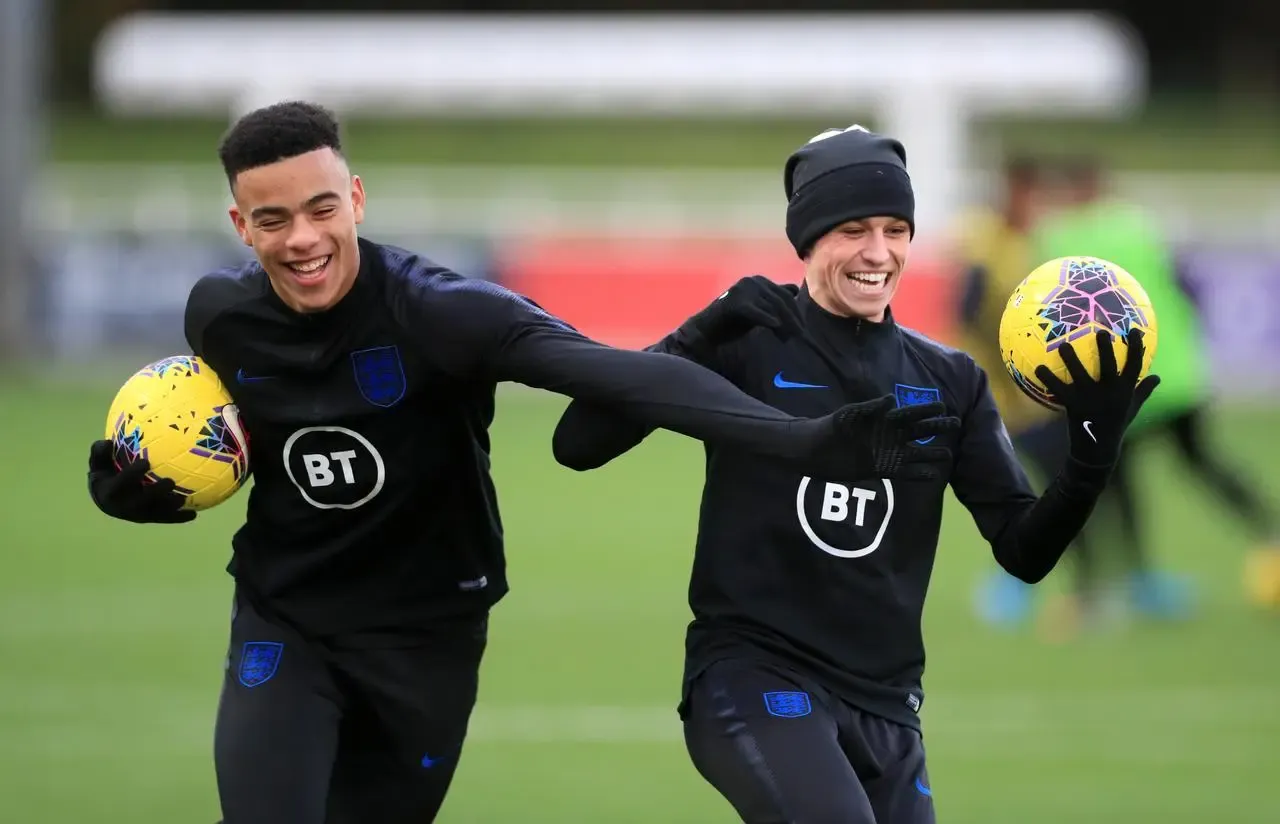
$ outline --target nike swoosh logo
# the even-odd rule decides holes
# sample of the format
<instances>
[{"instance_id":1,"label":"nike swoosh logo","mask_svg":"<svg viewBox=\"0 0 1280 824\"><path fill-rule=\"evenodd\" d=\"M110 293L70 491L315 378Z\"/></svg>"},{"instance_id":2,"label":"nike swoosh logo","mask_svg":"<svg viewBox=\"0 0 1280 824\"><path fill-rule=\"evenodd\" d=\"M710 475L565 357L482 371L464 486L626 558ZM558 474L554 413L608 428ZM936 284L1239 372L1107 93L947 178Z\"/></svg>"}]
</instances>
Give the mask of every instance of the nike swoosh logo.
<instances>
[{"instance_id":1,"label":"nike swoosh logo","mask_svg":"<svg viewBox=\"0 0 1280 824\"><path fill-rule=\"evenodd\" d=\"M915 780L915 789L922 795L931 798L932 792L930 787L924 784L921 778L917 777Z\"/></svg>"},{"instance_id":2,"label":"nike swoosh logo","mask_svg":"<svg viewBox=\"0 0 1280 824\"><path fill-rule=\"evenodd\" d=\"M420 763L423 768L429 769L448 760L448 754L433 758L428 754L424 754Z\"/></svg>"},{"instance_id":3,"label":"nike swoosh logo","mask_svg":"<svg viewBox=\"0 0 1280 824\"><path fill-rule=\"evenodd\" d=\"M237 371L236 376L237 382L243 384L247 383L274 379L274 376L249 376L242 367Z\"/></svg>"},{"instance_id":4,"label":"nike swoosh logo","mask_svg":"<svg viewBox=\"0 0 1280 824\"><path fill-rule=\"evenodd\" d=\"M1097 443L1096 437L1092 431L1092 421L1085 420L1082 425L1085 431L1094 442Z\"/></svg>"},{"instance_id":5,"label":"nike swoosh logo","mask_svg":"<svg viewBox=\"0 0 1280 824\"><path fill-rule=\"evenodd\" d=\"M789 381L783 378L783 373L780 371L774 376L773 383L775 387L783 389L823 388L830 388L825 385L821 385Z\"/></svg>"}]
</instances>

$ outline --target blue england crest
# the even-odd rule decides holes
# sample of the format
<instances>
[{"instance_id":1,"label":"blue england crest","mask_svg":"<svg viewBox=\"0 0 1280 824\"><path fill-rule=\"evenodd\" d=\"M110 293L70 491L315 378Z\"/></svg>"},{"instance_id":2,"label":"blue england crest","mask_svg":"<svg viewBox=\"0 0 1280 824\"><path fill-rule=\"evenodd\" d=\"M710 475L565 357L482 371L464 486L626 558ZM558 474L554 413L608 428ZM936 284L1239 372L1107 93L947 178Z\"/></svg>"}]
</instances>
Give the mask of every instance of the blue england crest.
<instances>
[{"instance_id":1,"label":"blue england crest","mask_svg":"<svg viewBox=\"0 0 1280 824\"><path fill-rule=\"evenodd\" d=\"M350 353L355 380L362 396L371 404L381 407L391 407L400 401L406 392L407 382L397 346L391 345L360 350Z\"/></svg>"},{"instance_id":2,"label":"blue england crest","mask_svg":"<svg viewBox=\"0 0 1280 824\"><path fill-rule=\"evenodd\" d=\"M277 672L284 645L278 642L251 641L243 643L237 680L245 687L252 688L269 681Z\"/></svg>"},{"instance_id":3,"label":"blue england crest","mask_svg":"<svg viewBox=\"0 0 1280 824\"><path fill-rule=\"evenodd\" d=\"M777 717L790 718L802 717L810 714L812 708L809 695L802 691L774 691L763 693L766 708L769 714Z\"/></svg>"},{"instance_id":4,"label":"blue england crest","mask_svg":"<svg viewBox=\"0 0 1280 824\"><path fill-rule=\"evenodd\" d=\"M895 399L898 407L927 404L941 401L940 391L936 388L928 387L918 387L902 384L895 384ZM933 441L936 436L916 440L917 444L924 445Z\"/></svg>"}]
</instances>

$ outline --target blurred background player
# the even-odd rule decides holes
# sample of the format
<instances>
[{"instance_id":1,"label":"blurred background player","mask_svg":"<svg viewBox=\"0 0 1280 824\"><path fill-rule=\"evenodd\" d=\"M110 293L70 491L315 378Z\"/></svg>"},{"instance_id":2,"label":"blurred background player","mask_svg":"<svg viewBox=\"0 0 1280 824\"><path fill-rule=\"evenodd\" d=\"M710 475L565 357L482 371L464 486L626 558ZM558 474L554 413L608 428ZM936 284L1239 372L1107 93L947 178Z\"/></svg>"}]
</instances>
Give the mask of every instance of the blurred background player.
<instances>
[{"instance_id":1,"label":"blurred background player","mask_svg":"<svg viewBox=\"0 0 1280 824\"><path fill-rule=\"evenodd\" d=\"M1051 480L1063 463L1069 446L1068 433L1061 415L1029 399L1006 374L998 344L999 324L1009 296L1021 280L1041 261L1030 252L1030 238L1036 222L1045 207L1046 187L1044 165L1032 156L1007 159L1001 174L1002 187L998 205L979 208L965 216L953 241L963 275L958 324L961 345L989 375L993 397L1019 454L1041 487ZM987 621L999 624L1017 624L1030 614L1034 600L1031 586L998 568L987 576L977 594L979 614ZM1088 604L1098 582L1091 544L1096 542L1095 529L1087 524L1072 545L1077 603Z\"/></svg>"},{"instance_id":2,"label":"blurred background player","mask_svg":"<svg viewBox=\"0 0 1280 824\"><path fill-rule=\"evenodd\" d=\"M1258 492L1259 485L1225 460L1206 430L1212 423L1208 347L1195 307L1178 276L1175 254L1143 208L1116 195L1110 188L1103 165L1097 157L1079 156L1057 163L1061 205L1042 221L1033 234L1033 256L1041 261L1072 254L1086 254L1114 262L1138 278L1149 295L1159 320L1160 335L1152 368L1162 376L1161 390L1133 424L1125 456L1111 482L1109 499L1116 506L1100 507L1092 523L1092 533L1104 529L1123 538L1117 542L1130 607L1141 615L1159 618L1185 617L1191 607L1190 581L1157 569L1151 555L1150 538L1138 503L1142 492L1133 485L1142 477L1134 461L1142 452L1139 444L1167 435L1185 468L1244 526L1258 547L1246 565L1250 589L1274 605L1280 602L1280 529L1275 510Z\"/></svg>"}]
</instances>

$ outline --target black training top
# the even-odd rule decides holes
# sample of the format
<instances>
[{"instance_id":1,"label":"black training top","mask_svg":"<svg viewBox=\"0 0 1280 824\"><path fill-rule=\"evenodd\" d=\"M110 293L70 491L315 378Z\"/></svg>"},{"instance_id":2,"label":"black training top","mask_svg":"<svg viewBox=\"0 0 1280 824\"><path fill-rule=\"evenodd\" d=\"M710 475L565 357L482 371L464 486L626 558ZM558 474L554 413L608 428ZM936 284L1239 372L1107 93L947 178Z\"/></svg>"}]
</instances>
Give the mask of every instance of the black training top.
<instances>
[{"instance_id":1,"label":"black training top","mask_svg":"<svg viewBox=\"0 0 1280 824\"><path fill-rule=\"evenodd\" d=\"M701 439L721 440L782 457L815 462L839 451L837 428L831 421L797 420L739 392L729 382L680 357L614 349L589 340L530 301L495 284L465 278L413 253L361 239L361 266L351 291L330 311L300 315L281 302L257 261L205 276L191 290L185 316L186 340L228 386L251 443L254 480L245 523L235 536L229 570L242 590L261 610L311 636L415 631L442 619L484 611L507 592L501 519L490 471L488 427L494 416L495 384L506 379L580 398L623 405L637 418Z\"/></svg>"},{"instance_id":2,"label":"black training top","mask_svg":"<svg viewBox=\"0 0 1280 824\"><path fill-rule=\"evenodd\" d=\"M1033 494L993 402L986 375L969 356L887 319L882 324L833 316L822 309L802 290L795 298L803 332L784 338L763 327L710 351L683 338L680 329L652 348L697 360L769 404L800 416L820 416L844 404L893 394L900 405L940 401L963 422L959 431L935 437L933 445L950 447L953 460L937 481L893 481L881 478L815 474L733 448L708 445L705 481L689 598L694 617L687 634L685 686L712 662L737 656L786 666L819 680L857 706L904 724L918 725L925 654L920 621L937 549L947 485L970 512L1002 567L1032 582L1046 576L1088 517L1109 471L1069 461L1041 499ZM576 470L597 467L642 441L649 429L612 410L575 400L560 421L554 443L557 459Z\"/></svg>"}]
</instances>

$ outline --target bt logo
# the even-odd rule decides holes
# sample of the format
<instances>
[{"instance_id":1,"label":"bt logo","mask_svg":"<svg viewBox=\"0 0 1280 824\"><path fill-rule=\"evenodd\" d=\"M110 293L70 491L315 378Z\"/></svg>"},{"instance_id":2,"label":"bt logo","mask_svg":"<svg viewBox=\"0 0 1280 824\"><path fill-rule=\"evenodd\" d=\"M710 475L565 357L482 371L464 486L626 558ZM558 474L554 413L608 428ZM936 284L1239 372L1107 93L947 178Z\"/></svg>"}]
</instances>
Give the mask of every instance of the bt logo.
<instances>
[{"instance_id":1,"label":"bt logo","mask_svg":"<svg viewBox=\"0 0 1280 824\"><path fill-rule=\"evenodd\" d=\"M283 461L287 475L307 503L319 509L355 509L367 503L379 494L385 482L386 470L382 457L368 439L351 429L333 426L319 426L300 429L290 436L283 447Z\"/></svg>"},{"instance_id":2,"label":"bt logo","mask_svg":"<svg viewBox=\"0 0 1280 824\"><path fill-rule=\"evenodd\" d=\"M801 480L796 496L796 512L802 530L812 543L826 553L843 558L859 558L873 553L880 545L886 532L894 510L894 491L891 481L882 478L880 490L827 482L822 486L821 495L808 493L812 479L806 476ZM819 521L831 525L822 529L828 539L819 535L810 519L811 509ZM842 545L850 540L864 545L857 548L843 548L834 544L837 534ZM868 539L866 532L873 529L874 533Z\"/></svg>"}]
</instances>

